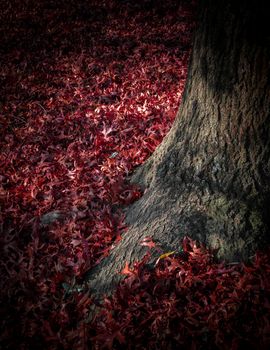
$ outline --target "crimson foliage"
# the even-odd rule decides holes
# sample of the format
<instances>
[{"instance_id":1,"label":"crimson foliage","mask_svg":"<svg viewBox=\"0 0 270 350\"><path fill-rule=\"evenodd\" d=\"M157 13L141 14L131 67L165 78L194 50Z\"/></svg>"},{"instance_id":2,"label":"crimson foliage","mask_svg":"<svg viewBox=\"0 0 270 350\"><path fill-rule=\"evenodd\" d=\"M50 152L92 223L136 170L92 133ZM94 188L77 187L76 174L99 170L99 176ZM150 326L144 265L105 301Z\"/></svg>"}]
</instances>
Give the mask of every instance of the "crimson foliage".
<instances>
[{"instance_id":1,"label":"crimson foliage","mask_svg":"<svg viewBox=\"0 0 270 350\"><path fill-rule=\"evenodd\" d=\"M3 315L1 340L2 348L14 349L45 348L75 349L84 332L84 322L92 297L83 293L68 294L65 286L81 281L85 272L108 254L112 244L119 240L124 229L121 208L141 196L140 190L127 183L126 178L132 169L143 162L161 141L174 119L185 81L190 47L190 38L192 26L191 7L172 1L170 5L157 1L153 7L148 0L139 2L110 0L72 1L13 0L1 2L0 23L0 70L1 88L0 187L1 212L0 216L1 244L1 311Z\"/></svg>"},{"instance_id":2,"label":"crimson foliage","mask_svg":"<svg viewBox=\"0 0 270 350\"><path fill-rule=\"evenodd\" d=\"M257 253L250 264L243 264L237 263L227 264L215 262L214 255L204 247L185 236L180 251L158 260L151 270L147 264L149 253L142 262L136 262L133 269L126 267L123 271L127 276L121 283L113 297L105 299L103 307L95 318L91 326L92 343L94 349L247 349L269 348L270 342L270 325L269 320L270 302L270 264L269 253Z\"/></svg>"},{"instance_id":3,"label":"crimson foliage","mask_svg":"<svg viewBox=\"0 0 270 350\"><path fill-rule=\"evenodd\" d=\"M0 121L1 129L0 146L1 256L0 287L2 324L1 345L3 349L51 349L128 348L143 347L138 334L142 334L148 348L172 347L176 344L190 344L194 347L199 339L205 345L207 340L221 347L233 339L233 346L246 339L267 339L268 329L269 265L266 257L258 256L254 267L236 267L230 270L213 265L208 252L197 253L196 262L186 250L183 256L173 255L161 260L150 273L141 261L131 271L112 300L106 299L104 308L91 324L87 323L89 309L93 303L90 293L72 287L83 279L84 273L100 261L120 239L125 227L121 208L141 196L140 190L127 182L127 175L151 154L170 128L179 104L186 76L193 22L191 5L176 0L168 2L145 0L139 2L119 0L63 1L22 0L2 1L0 16L0 70L1 88ZM233 318L243 329L243 337L227 335L222 328ZM150 238L142 244L155 249L155 243ZM248 303L253 306L246 319ZM227 284L231 287L228 292L222 286ZM205 330L200 330L203 322L207 323Z\"/></svg>"}]
</instances>

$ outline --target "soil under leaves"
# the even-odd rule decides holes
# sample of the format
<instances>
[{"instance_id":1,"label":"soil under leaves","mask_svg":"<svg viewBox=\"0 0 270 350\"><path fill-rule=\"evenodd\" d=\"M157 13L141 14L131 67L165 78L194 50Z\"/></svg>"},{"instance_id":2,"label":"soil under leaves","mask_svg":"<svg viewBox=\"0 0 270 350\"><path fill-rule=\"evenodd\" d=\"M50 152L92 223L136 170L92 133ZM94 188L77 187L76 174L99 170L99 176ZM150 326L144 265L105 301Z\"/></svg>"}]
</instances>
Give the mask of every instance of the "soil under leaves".
<instances>
[{"instance_id":1,"label":"soil under leaves","mask_svg":"<svg viewBox=\"0 0 270 350\"><path fill-rule=\"evenodd\" d=\"M204 348L237 349L249 344L266 348L270 341L269 311L270 307L270 264L268 256L259 253L249 266L239 264L230 266L215 263L211 253L186 238L180 251L162 258L155 266L147 266L147 257L132 269L128 267L123 271L127 276L112 299L105 299L104 307L91 323L87 322L89 309L93 303L90 293L73 287L83 281L86 272L100 261L120 239L126 229L121 209L141 196L141 191L127 182L128 175L152 153L168 131L176 115L185 83L194 19L194 6L184 1L119 1L113 0L69 1L16 0L2 2L0 17L0 79L1 83L0 120L1 131L0 146L0 179L1 283L0 287L2 328L0 341L2 349L117 349ZM150 237L144 244L150 249L158 249Z\"/></svg>"}]
</instances>

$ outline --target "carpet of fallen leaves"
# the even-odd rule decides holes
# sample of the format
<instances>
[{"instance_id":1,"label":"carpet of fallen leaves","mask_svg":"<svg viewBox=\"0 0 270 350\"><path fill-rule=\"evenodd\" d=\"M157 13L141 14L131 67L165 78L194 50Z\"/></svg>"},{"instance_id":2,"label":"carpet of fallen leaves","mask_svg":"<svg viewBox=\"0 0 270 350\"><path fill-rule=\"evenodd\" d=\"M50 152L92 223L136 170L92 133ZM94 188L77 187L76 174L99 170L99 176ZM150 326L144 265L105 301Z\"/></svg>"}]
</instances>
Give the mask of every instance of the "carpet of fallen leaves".
<instances>
[{"instance_id":1,"label":"carpet of fallen leaves","mask_svg":"<svg viewBox=\"0 0 270 350\"><path fill-rule=\"evenodd\" d=\"M185 82L194 20L194 6L186 1L76 0L2 0L0 16L0 198L1 268L0 272L1 324L1 349L127 349L224 348L238 349L248 343L261 347L269 345L269 292L269 258L259 253L250 265L223 266L215 264L210 253L186 238L181 251L163 258L149 270L146 260L124 270L128 275L111 300L106 298L104 307L91 323L87 323L89 307L93 304L88 291L70 290L69 286L82 281L84 274L106 256L125 230L124 219L121 209L141 196L140 190L127 182L127 175L151 154L168 131L175 117Z\"/></svg>"},{"instance_id":2,"label":"carpet of fallen leaves","mask_svg":"<svg viewBox=\"0 0 270 350\"><path fill-rule=\"evenodd\" d=\"M105 299L103 308L95 318L91 327L92 341L95 349L172 349L268 349L270 344L270 322L269 318L270 304L270 262L269 253L257 253L250 264L230 263L232 264L217 263L213 254L203 246L198 244L185 236L179 251L161 255L154 266L148 266L150 251L142 261L136 263L132 269L126 266L122 273L128 275L121 283L113 297Z\"/></svg>"}]
</instances>

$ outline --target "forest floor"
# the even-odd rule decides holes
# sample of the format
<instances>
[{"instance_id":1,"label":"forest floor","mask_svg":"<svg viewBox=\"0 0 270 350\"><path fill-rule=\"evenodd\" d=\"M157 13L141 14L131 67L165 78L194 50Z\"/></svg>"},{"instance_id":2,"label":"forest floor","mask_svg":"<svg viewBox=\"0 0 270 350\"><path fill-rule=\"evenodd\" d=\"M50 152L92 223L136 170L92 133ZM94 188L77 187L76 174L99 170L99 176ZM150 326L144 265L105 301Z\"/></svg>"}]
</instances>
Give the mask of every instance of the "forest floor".
<instances>
[{"instance_id":1,"label":"forest floor","mask_svg":"<svg viewBox=\"0 0 270 350\"><path fill-rule=\"evenodd\" d=\"M129 174L149 157L169 130L177 113L186 78L194 24L194 6L185 1L113 0L69 1L15 0L2 2L0 17L0 87L1 91L0 112L0 227L1 257L0 262L1 332L0 339L1 349L161 349L191 348L196 349L239 349L247 344L266 348L270 341L270 260L267 255L258 253L249 266L242 264L228 265L216 263L212 253L186 237L178 252L162 255L153 270L149 271L145 264L147 257L132 268L127 265L121 273L128 275L113 297L105 300L104 306L92 322L88 322L89 309L93 303L90 291L72 288L83 281L85 273L99 262L121 238L126 229L121 209L140 197L141 191L127 182ZM145 242L137 242L153 249L158 249L150 236Z\"/></svg>"}]
</instances>

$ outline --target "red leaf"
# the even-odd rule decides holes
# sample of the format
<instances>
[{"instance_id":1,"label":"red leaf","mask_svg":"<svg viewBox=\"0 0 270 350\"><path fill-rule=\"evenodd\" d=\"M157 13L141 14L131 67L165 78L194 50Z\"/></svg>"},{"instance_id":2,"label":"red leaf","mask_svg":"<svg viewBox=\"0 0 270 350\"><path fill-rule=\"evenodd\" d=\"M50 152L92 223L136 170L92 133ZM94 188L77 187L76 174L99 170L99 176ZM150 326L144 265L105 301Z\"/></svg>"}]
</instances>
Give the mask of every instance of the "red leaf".
<instances>
[{"instance_id":1,"label":"red leaf","mask_svg":"<svg viewBox=\"0 0 270 350\"><path fill-rule=\"evenodd\" d=\"M120 273L124 275L135 275L135 273L131 270L130 270L128 262L127 261L123 270L122 269Z\"/></svg>"},{"instance_id":2,"label":"red leaf","mask_svg":"<svg viewBox=\"0 0 270 350\"><path fill-rule=\"evenodd\" d=\"M154 248L156 247L156 243L152 240L152 238L148 236L149 237L145 237L141 242L140 245L149 247L150 248Z\"/></svg>"}]
</instances>

